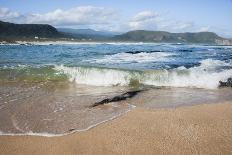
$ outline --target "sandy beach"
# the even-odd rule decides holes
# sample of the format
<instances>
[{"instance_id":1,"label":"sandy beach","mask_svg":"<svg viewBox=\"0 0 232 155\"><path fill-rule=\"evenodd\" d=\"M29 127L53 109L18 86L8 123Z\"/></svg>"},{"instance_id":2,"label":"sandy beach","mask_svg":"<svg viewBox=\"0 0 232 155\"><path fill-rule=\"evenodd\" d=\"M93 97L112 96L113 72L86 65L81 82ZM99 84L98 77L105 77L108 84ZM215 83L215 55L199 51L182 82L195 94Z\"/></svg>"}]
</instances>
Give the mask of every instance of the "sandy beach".
<instances>
[{"instance_id":1,"label":"sandy beach","mask_svg":"<svg viewBox=\"0 0 232 155\"><path fill-rule=\"evenodd\" d=\"M0 136L0 154L54 154L58 155L69 154L232 154L232 105L231 101L226 103L214 104L205 104L187 107L182 107L174 109L152 109L154 110L140 108L136 108L123 116L97 126L87 131L81 132L59 137L50 137L24 136Z\"/></svg>"},{"instance_id":2,"label":"sandy beach","mask_svg":"<svg viewBox=\"0 0 232 155\"><path fill-rule=\"evenodd\" d=\"M145 0L141 2L128 0L113 0L109 1L95 0L38 1L28 0L24 3L16 0L0 0L0 147L0 155L232 155L232 19L232 0L218 1L181 1Z\"/></svg>"}]
</instances>

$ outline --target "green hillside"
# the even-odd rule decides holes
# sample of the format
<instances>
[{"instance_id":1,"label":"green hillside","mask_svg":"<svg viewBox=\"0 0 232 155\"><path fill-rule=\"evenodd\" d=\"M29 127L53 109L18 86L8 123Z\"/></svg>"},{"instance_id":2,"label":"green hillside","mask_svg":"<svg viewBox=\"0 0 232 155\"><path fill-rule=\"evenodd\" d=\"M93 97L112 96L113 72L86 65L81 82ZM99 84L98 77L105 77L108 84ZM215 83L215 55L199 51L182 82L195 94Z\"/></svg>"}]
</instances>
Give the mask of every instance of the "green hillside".
<instances>
[{"instance_id":1,"label":"green hillside","mask_svg":"<svg viewBox=\"0 0 232 155\"><path fill-rule=\"evenodd\" d=\"M219 40L224 40L216 34L212 32L208 32L190 33L171 33L163 31L149 31L141 30L137 30L135 31L130 31L121 35L118 35L113 38L116 40L130 41L155 42L169 42L188 43L215 43Z\"/></svg>"},{"instance_id":2,"label":"green hillside","mask_svg":"<svg viewBox=\"0 0 232 155\"><path fill-rule=\"evenodd\" d=\"M40 24L16 24L0 21L0 38L33 38L37 36L37 37L46 38L55 38L62 37L62 33L61 35L54 27L50 25Z\"/></svg>"}]
</instances>

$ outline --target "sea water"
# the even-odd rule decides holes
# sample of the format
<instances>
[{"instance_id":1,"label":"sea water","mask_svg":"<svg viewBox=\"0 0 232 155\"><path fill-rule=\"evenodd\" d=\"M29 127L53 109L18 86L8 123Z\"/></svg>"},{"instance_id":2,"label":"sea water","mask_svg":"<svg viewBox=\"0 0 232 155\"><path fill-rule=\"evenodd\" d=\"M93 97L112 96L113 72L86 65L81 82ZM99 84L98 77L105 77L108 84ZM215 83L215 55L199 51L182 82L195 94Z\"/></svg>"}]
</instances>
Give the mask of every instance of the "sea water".
<instances>
[{"instance_id":1,"label":"sea water","mask_svg":"<svg viewBox=\"0 0 232 155\"><path fill-rule=\"evenodd\" d=\"M121 115L137 106L148 108L164 108L191 105L205 103L216 103L231 100L232 88L218 88L220 81L225 81L232 76L232 46L227 46L184 44L130 43L100 43L80 44L60 44L0 45L0 130L2 134L39 134L45 133L53 135L66 134L75 131L85 130L100 123L114 118ZM96 107L90 107L95 103L107 98L111 98L131 90L144 90L133 98L126 100L107 104Z\"/></svg>"}]
</instances>

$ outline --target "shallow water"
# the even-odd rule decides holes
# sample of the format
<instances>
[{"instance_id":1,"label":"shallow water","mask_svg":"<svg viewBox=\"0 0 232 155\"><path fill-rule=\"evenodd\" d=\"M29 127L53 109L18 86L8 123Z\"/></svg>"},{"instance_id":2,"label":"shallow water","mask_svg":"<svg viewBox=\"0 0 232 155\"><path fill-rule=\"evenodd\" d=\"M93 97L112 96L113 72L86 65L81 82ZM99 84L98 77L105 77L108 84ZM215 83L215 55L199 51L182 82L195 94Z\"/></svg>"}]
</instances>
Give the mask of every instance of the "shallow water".
<instances>
[{"instance_id":1,"label":"shallow water","mask_svg":"<svg viewBox=\"0 0 232 155\"><path fill-rule=\"evenodd\" d=\"M45 135L64 134L72 132L85 130L100 123L114 118L126 113L135 107L152 108L172 108L207 103L217 103L232 100L232 88L218 88L219 81L225 81L232 76L232 46L226 46L191 45L163 44L121 44L79 44L57 45L0 45L0 128L1 134L38 134ZM90 107L95 103L107 98L111 98L132 90L144 90L132 98L95 107Z\"/></svg>"},{"instance_id":2,"label":"shallow water","mask_svg":"<svg viewBox=\"0 0 232 155\"><path fill-rule=\"evenodd\" d=\"M115 102L95 107L91 107L94 103L102 100L106 98L110 98L136 88L120 87L101 87L82 85L74 85L70 84L69 86L44 86L40 84L33 85L19 85L16 83L3 83L0 88L1 100L0 111L0 123L1 121L0 131L4 134L26 134L39 133L42 135L65 134L75 131L81 131L86 130L98 124L122 115L136 107L140 107L152 109L153 108L173 108L181 106L186 106L205 103L215 103L227 101L231 101L232 92L230 88L226 88L217 90L210 90L190 88L164 88L144 87L142 92L132 98L123 101Z\"/></svg>"},{"instance_id":3,"label":"shallow water","mask_svg":"<svg viewBox=\"0 0 232 155\"><path fill-rule=\"evenodd\" d=\"M99 123L110 119L123 113L124 113L132 108L132 106L128 104L113 104L91 108L90 106L97 101L107 97L113 96L125 90L125 88L110 88L112 89L104 88L93 88L86 86L75 86L71 85L65 88L49 88L38 85L33 86L12 84L5 84L0 87L1 100L0 111L0 121L1 123L0 130L5 133L26 133L30 132L39 133L51 133L56 134L69 132L73 130L84 130Z\"/></svg>"}]
</instances>

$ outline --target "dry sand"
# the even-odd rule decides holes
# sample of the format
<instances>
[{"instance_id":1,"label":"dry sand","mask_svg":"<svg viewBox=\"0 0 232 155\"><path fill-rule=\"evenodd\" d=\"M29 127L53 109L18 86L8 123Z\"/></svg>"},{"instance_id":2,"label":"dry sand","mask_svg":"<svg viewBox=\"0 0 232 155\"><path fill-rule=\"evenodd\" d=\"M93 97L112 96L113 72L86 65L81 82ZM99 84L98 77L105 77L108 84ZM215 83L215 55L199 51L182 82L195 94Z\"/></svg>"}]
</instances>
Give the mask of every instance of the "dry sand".
<instances>
[{"instance_id":1,"label":"dry sand","mask_svg":"<svg viewBox=\"0 0 232 155\"><path fill-rule=\"evenodd\" d=\"M225 103L221 104L201 105L189 107L182 107L175 109L158 109L152 110L137 108L121 117L100 125L89 130L88 131L76 133L65 136L48 138L49 137L23 136L0 136L0 154L8 155L9 154L27 154L32 155L37 154L41 155L48 154L60 155L67 154L131 154L192 154L232 154L232 103Z\"/></svg>"}]
</instances>

